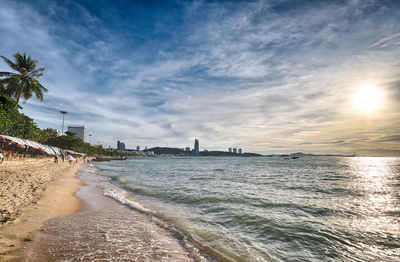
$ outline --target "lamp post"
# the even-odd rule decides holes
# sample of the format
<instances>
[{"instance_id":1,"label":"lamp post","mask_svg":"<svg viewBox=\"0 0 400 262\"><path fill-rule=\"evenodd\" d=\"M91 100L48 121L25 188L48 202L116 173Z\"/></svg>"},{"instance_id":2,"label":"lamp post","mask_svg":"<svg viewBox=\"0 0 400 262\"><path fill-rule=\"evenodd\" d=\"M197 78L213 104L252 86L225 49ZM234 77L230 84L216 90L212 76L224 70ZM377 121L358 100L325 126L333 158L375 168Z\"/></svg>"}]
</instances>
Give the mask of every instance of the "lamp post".
<instances>
[{"instance_id":1,"label":"lamp post","mask_svg":"<svg viewBox=\"0 0 400 262\"><path fill-rule=\"evenodd\" d=\"M64 128L64 115L68 113L65 111L61 111L59 112L63 115L62 128L62 137L64 134L64 130L63 132Z\"/></svg>"}]
</instances>

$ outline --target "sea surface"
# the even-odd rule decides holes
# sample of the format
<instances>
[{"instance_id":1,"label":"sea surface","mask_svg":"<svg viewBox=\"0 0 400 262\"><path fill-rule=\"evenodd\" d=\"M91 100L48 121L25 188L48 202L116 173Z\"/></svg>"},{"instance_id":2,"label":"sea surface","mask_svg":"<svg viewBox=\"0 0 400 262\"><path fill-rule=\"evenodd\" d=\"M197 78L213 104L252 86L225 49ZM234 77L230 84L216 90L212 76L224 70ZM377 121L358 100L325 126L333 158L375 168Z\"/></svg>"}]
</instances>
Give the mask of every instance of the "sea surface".
<instances>
[{"instance_id":1,"label":"sea surface","mask_svg":"<svg viewBox=\"0 0 400 262\"><path fill-rule=\"evenodd\" d=\"M160 226L173 233L187 250L197 250L199 255L203 254L203 260L208 260L207 253L219 261L400 261L400 158L332 157L306 157L288 160L280 157L198 157L189 159L173 158L141 158L107 162L95 163L95 170L89 175L101 178L103 194L132 209L138 210L157 220ZM115 234L115 241L123 239L129 232Z\"/></svg>"}]
</instances>

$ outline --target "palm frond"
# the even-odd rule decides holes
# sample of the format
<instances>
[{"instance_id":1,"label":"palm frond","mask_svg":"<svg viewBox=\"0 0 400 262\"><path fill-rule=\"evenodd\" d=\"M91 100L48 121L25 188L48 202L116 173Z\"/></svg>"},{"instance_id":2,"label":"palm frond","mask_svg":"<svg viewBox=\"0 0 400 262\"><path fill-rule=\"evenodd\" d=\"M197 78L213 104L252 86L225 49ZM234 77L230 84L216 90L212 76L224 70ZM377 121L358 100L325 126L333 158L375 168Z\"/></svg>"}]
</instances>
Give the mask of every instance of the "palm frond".
<instances>
[{"instance_id":1,"label":"palm frond","mask_svg":"<svg viewBox=\"0 0 400 262\"><path fill-rule=\"evenodd\" d=\"M3 56L0 56L13 70L20 72L20 68L10 60L7 58Z\"/></svg>"},{"instance_id":2,"label":"palm frond","mask_svg":"<svg viewBox=\"0 0 400 262\"><path fill-rule=\"evenodd\" d=\"M26 53L16 53L14 55L15 63L4 57L0 56L11 68L19 73L4 72L0 72L0 77L5 77L0 79L0 84L3 84L6 92L16 100L17 104L22 97L25 102L29 99L34 95L43 102L43 93L48 91L45 87L40 84L37 79L43 75L44 68L40 68L36 69L36 65L37 61L26 55Z\"/></svg>"},{"instance_id":3,"label":"palm frond","mask_svg":"<svg viewBox=\"0 0 400 262\"><path fill-rule=\"evenodd\" d=\"M12 77L16 75L17 75L17 74L10 72L0 72L0 77Z\"/></svg>"},{"instance_id":4,"label":"palm frond","mask_svg":"<svg viewBox=\"0 0 400 262\"><path fill-rule=\"evenodd\" d=\"M24 70L24 72L19 71L22 73L27 73L32 71L35 70L37 61L33 59L32 60L30 56L27 57L26 53L23 53L22 55L19 53L18 53L14 54L14 56L15 60L16 58L17 66Z\"/></svg>"},{"instance_id":5,"label":"palm frond","mask_svg":"<svg viewBox=\"0 0 400 262\"><path fill-rule=\"evenodd\" d=\"M36 96L36 97L40 99L40 101L43 101L43 93L48 91L47 90L46 88L45 90L41 88L42 86L38 83L37 87L34 89L33 90Z\"/></svg>"},{"instance_id":6,"label":"palm frond","mask_svg":"<svg viewBox=\"0 0 400 262\"><path fill-rule=\"evenodd\" d=\"M29 73L30 76L32 77L36 77L38 78L42 76L43 74L44 68L41 68L37 69Z\"/></svg>"}]
</instances>

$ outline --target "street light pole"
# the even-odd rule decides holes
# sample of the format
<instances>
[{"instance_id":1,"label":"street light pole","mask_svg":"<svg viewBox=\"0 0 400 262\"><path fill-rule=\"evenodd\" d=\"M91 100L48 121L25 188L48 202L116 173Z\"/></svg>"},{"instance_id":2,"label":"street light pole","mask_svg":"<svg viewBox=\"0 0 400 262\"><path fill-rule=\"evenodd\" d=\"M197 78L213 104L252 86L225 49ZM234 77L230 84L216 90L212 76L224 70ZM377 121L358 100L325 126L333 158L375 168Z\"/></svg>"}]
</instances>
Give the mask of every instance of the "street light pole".
<instances>
[{"instance_id":1,"label":"street light pole","mask_svg":"<svg viewBox=\"0 0 400 262\"><path fill-rule=\"evenodd\" d=\"M63 132L64 128L64 115L68 113L65 111L61 111L59 112L63 115L62 128L62 137L64 134L64 130Z\"/></svg>"}]
</instances>

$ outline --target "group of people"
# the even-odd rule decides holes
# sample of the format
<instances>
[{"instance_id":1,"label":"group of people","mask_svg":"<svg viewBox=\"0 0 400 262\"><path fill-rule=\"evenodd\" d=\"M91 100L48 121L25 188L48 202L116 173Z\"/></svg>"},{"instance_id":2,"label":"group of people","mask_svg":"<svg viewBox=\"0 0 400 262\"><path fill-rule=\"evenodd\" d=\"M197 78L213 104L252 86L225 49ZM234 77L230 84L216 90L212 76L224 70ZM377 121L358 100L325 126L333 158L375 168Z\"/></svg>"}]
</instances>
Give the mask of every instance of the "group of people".
<instances>
[{"instance_id":1,"label":"group of people","mask_svg":"<svg viewBox=\"0 0 400 262\"><path fill-rule=\"evenodd\" d=\"M60 156L62 160L63 163L66 159L69 163L69 164L73 164L71 163L75 160L76 164L78 161L78 159L73 157L73 156L69 154L65 154L63 151L60 155ZM54 157L54 162L57 163L59 162L59 157L56 153ZM84 155L83 158L83 162L86 162L86 155Z\"/></svg>"}]
</instances>

